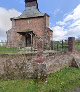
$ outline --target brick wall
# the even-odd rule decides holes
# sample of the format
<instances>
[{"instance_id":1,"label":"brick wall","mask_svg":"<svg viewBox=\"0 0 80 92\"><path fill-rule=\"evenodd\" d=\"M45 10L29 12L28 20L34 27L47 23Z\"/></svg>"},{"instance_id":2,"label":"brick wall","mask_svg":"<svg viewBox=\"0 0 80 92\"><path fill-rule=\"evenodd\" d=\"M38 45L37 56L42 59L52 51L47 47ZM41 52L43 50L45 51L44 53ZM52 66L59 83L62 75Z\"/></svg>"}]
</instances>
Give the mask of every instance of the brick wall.
<instances>
[{"instance_id":1,"label":"brick wall","mask_svg":"<svg viewBox=\"0 0 80 92\"><path fill-rule=\"evenodd\" d=\"M9 31L7 32L9 33L13 36L9 36L8 39L8 44L10 42L11 44L11 41L14 47L18 47L21 42L23 43L23 48L25 45L25 37L24 37L17 33L18 32L22 32L26 30L27 31L29 29L33 31L37 36L38 37L42 37L44 40L45 35L47 39L47 36L49 38L49 42L50 42L50 38L49 37L51 36L49 34L51 33L52 35L52 32L49 31L49 33L47 29L46 31L46 27L49 27L49 16L45 15L46 16L33 18L25 19L20 19L14 20L13 18L12 23L12 29ZM46 34L48 33L48 36ZM35 44L34 41L33 43Z\"/></svg>"}]
</instances>

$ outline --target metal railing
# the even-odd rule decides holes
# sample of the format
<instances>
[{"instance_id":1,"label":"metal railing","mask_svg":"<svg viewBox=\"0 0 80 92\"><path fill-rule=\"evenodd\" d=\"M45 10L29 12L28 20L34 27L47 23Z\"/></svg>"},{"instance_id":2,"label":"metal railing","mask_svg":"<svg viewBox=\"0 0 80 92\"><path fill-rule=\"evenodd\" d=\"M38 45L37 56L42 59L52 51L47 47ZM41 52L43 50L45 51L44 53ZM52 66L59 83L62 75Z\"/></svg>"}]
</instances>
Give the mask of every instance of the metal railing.
<instances>
[{"instance_id":1,"label":"metal railing","mask_svg":"<svg viewBox=\"0 0 80 92\"><path fill-rule=\"evenodd\" d=\"M68 51L68 42L66 41L61 40L63 41L54 41L53 44L53 50L64 52Z\"/></svg>"},{"instance_id":2,"label":"metal railing","mask_svg":"<svg viewBox=\"0 0 80 92\"><path fill-rule=\"evenodd\" d=\"M14 54L14 53L17 53L21 51L25 52L25 48L16 47L16 48L15 47L7 47L7 42L0 42L0 54L7 54L7 53L11 53ZM68 51L68 41L67 40L62 40L62 41L53 41L51 45L51 50L54 50L54 51L59 51L59 52L67 52ZM80 40L77 40L75 41L75 49L76 51L80 51ZM28 51L30 51L30 48L26 48L29 49ZM49 50L49 49L46 49L46 50ZM10 45L12 45L10 44ZM26 51L27 51L27 50Z\"/></svg>"}]
</instances>

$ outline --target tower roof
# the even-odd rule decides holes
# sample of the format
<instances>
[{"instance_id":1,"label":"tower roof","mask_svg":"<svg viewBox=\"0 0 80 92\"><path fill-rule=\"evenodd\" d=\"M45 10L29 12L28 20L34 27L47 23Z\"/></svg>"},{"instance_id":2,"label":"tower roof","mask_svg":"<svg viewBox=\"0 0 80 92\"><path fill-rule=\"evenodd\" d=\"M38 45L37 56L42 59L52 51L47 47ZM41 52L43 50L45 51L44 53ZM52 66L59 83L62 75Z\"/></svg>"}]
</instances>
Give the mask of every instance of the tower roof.
<instances>
[{"instance_id":1,"label":"tower roof","mask_svg":"<svg viewBox=\"0 0 80 92\"><path fill-rule=\"evenodd\" d=\"M37 0L25 0L25 9L21 15L15 18L12 19L16 19L27 18L36 17L41 17L45 15L45 13L41 13L38 8L38 5Z\"/></svg>"}]
</instances>

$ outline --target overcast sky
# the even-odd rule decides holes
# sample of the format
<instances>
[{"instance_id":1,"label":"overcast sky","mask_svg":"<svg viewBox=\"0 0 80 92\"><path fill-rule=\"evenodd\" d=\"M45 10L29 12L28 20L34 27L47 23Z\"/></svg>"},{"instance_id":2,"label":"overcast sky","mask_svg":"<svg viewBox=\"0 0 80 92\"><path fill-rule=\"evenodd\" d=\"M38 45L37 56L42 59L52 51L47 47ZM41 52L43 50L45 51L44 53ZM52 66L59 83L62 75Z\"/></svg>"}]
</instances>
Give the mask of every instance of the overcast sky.
<instances>
[{"instance_id":1,"label":"overcast sky","mask_svg":"<svg viewBox=\"0 0 80 92\"><path fill-rule=\"evenodd\" d=\"M80 0L38 0L39 6L39 10L44 13L46 13L50 15L50 28L54 29L53 30L53 39L56 40L60 40L65 39L70 36L73 36L77 38L79 37L80 39ZM11 27L11 23L10 18L13 17L19 16L21 14L25 7L24 8L25 4L24 6L24 0L0 0L0 40L6 40L6 31L10 29Z\"/></svg>"}]
</instances>

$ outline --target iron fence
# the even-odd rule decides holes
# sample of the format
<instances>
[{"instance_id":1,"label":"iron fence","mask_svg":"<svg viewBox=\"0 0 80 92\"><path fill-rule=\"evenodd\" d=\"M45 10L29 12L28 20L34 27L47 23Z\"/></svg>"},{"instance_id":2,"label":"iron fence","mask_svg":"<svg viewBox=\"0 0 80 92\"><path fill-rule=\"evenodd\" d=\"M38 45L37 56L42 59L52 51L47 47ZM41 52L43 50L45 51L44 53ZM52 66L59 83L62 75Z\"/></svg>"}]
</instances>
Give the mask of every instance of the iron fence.
<instances>
[{"instance_id":1,"label":"iron fence","mask_svg":"<svg viewBox=\"0 0 80 92\"><path fill-rule=\"evenodd\" d=\"M68 40L64 40L60 41L52 41L50 47L50 49L49 48L45 50L52 50L59 52L67 52L68 50ZM19 48L15 47L7 47L7 42L0 42L0 54L4 54L13 53L11 54L16 53L17 53L21 51L25 52L25 48L21 48L17 47ZM80 51L80 40L75 40L75 50ZM31 48L27 48L27 51L31 51ZM11 44L10 43L10 45L11 45Z\"/></svg>"},{"instance_id":2,"label":"iron fence","mask_svg":"<svg viewBox=\"0 0 80 92\"><path fill-rule=\"evenodd\" d=\"M68 51L68 41L67 40L64 40L60 41L54 41L53 44L53 50L64 52Z\"/></svg>"},{"instance_id":3,"label":"iron fence","mask_svg":"<svg viewBox=\"0 0 80 92\"><path fill-rule=\"evenodd\" d=\"M53 44L53 50L65 52L69 51L68 50L68 41L67 40L63 40L61 41L54 41ZM75 43L73 47L75 51L80 51L80 40L75 40Z\"/></svg>"}]
</instances>

